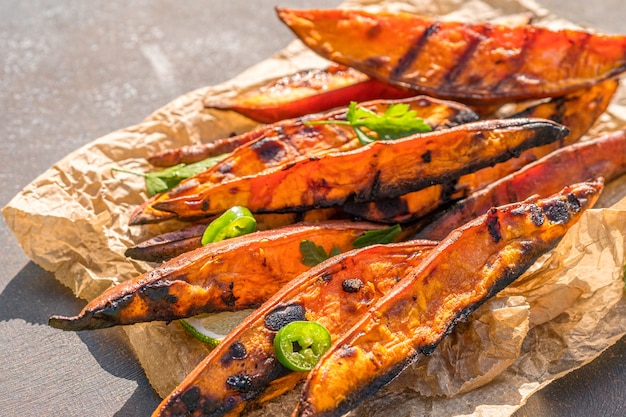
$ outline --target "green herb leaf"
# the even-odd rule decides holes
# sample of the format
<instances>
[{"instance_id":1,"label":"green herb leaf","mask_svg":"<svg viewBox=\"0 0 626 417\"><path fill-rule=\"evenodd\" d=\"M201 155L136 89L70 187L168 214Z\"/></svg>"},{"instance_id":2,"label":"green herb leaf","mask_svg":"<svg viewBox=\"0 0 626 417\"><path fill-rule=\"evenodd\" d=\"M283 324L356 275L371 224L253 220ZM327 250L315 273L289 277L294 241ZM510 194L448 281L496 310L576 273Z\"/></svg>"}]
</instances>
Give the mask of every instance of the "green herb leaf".
<instances>
[{"instance_id":1,"label":"green herb leaf","mask_svg":"<svg viewBox=\"0 0 626 417\"><path fill-rule=\"evenodd\" d=\"M391 243L400 232L401 228L399 224L395 225L385 229L367 231L353 242L354 248L361 248L372 245L377 244L386 244Z\"/></svg>"},{"instance_id":2,"label":"green herb leaf","mask_svg":"<svg viewBox=\"0 0 626 417\"><path fill-rule=\"evenodd\" d=\"M204 171L213 166L226 157L227 153L205 159L194 163L188 164L183 163L158 171L143 173L139 173L131 171L113 168L116 171L144 177L147 192L151 196L168 191L176 186L183 180Z\"/></svg>"},{"instance_id":3,"label":"green herb leaf","mask_svg":"<svg viewBox=\"0 0 626 417\"><path fill-rule=\"evenodd\" d=\"M340 249L336 246L331 249L330 253L327 254L325 250L322 246L317 245L313 242L308 240L304 240L300 242L300 251L303 256L302 261L303 264L312 267L330 258L330 257L338 255L340 253Z\"/></svg>"},{"instance_id":4,"label":"green herb leaf","mask_svg":"<svg viewBox=\"0 0 626 417\"><path fill-rule=\"evenodd\" d=\"M432 129L422 118L418 117L416 110L411 110L409 105L405 103L395 103L390 105L384 114L380 115L364 107L358 107L356 102L351 102L346 113L346 121L317 121L307 122L307 124L339 124L352 126L359 140L363 144L367 144L377 140L391 140L408 136L415 133L422 133L431 131ZM367 129L371 134L366 132L363 128Z\"/></svg>"}]
</instances>

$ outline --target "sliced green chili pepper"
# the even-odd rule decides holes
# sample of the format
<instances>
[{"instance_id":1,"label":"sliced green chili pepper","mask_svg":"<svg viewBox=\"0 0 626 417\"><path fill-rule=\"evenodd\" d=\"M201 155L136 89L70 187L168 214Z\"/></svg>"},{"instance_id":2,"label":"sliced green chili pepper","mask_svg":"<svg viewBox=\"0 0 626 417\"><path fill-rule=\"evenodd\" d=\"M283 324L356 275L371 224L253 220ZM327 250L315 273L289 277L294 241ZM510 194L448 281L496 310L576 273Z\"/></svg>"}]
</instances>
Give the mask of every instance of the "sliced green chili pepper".
<instances>
[{"instance_id":1,"label":"sliced green chili pepper","mask_svg":"<svg viewBox=\"0 0 626 417\"><path fill-rule=\"evenodd\" d=\"M254 232L256 229L257 223L251 212L247 208L240 206L235 206L225 212L219 217L212 221L204 231L201 241L202 245Z\"/></svg>"},{"instance_id":2,"label":"sliced green chili pepper","mask_svg":"<svg viewBox=\"0 0 626 417\"><path fill-rule=\"evenodd\" d=\"M303 372L311 370L322 356L331 346L331 336L327 329L322 325L316 322L306 321L293 321L280 329L277 333L274 340L274 346L276 357L282 365L291 370Z\"/></svg>"}]
</instances>

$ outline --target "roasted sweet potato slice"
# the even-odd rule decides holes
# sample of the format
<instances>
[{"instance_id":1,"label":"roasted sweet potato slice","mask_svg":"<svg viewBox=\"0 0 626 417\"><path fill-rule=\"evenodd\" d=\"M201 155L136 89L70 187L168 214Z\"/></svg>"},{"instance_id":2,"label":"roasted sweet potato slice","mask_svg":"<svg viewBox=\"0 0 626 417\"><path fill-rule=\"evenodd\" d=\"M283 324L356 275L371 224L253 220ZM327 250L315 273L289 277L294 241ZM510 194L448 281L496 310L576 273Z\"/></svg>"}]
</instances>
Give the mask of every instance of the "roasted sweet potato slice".
<instances>
[{"instance_id":1,"label":"roasted sweet potato slice","mask_svg":"<svg viewBox=\"0 0 626 417\"><path fill-rule=\"evenodd\" d=\"M559 141L526 150L517 157L463 176L447 184L437 185L393 199L383 199L366 203L350 203L343 206L345 212L354 216L371 221L387 223L409 223L455 201L461 199L561 147L577 142L591 128L608 106L618 86L618 81L611 79L588 88L575 91L567 95L532 105L509 117L537 117L552 120L567 127L570 133ZM590 177L584 177L581 181Z\"/></svg>"},{"instance_id":2,"label":"roasted sweet potato slice","mask_svg":"<svg viewBox=\"0 0 626 417\"><path fill-rule=\"evenodd\" d=\"M52 316L49 321L50 325L59 329L76 331L160 320L169 321L208 312L232 311L259 306L293 278L310 268L303 263L299 247L302 240L309 240L323 247L328 254L334 246L343 251L352 250L354 240L368 230L380 229L381 225L359 222L336 221L294 225L283 228L254 233L204 246L166 262L156 269L113 287L86 305L79 315L72 317Z\"/></svg>"},{"instance_id":3,"label":"roasted sweet potato slice","mask_svg":"<svg viewBox=\"0 0 626 417\"><path fill-rule=\"evenodd\" d=\"M415 267L436 242L412 241L407 243L374 246L349 252L335 257L304 273L288 284L230 333L177 388L172 394L165 399L154 414L159 416L196 415L238 415L243 408L267 400L293 388L294 384L305 377L305 373L291 373L278 362L274 353L273 340L277 330L289 320L302 319L322 322L334 338L338 338L367 310L369 305L389 291L408 268Z\"/></svg>"},{"instance_id":4,"label":"roasted sweet potato slice","mask_svg":"<svg viewBox=\"0 0 626 417\"><path fill-rule=\"evenodd\" d=\"M567 133L567 129L553 122L541 119L511 119L473 122L441 131L419 134L392 141L377 141L348 152L333 152L317 158L304 158L288 165L265 170L261 173L203 186L194 177L181 184L182 188L174 192L162 194L153 200L149 206L155 210L175 213L179 218L210 215L220 213L235 205L247 206L252 212L299 211L317 207L330 207L343 204L348 201L369 201L394 197L439 183L445 183L464 174L511 158L526 149L562 139ZM141 210L132 214L131 225L152 221L151 214Z\"/></svg>"},{"instance_id":5,"label":"roasted sweet potato slice","mask_svg":"<svg viewBox=\"0 0 626 417\"><path fill-rule=\"evenodd\" d=\"M279 9L277 11L279 17L307 46L320 55L337 63L349 66L389 83L428 95L469 103L507 102L542 97L555 97L618 75L626 70L626 36L597 34L578 30L556 30L530 25L513 27L484 23L475 24L445 21L404 13L370 13L354 9L306 10Z\"/></svg>"},{"instance_id":6,"label":"roasted sweet potato slice","mask_svg":"<svg viewBox=\"0 0 626 417\"><path fill-rule=\"evenodd\" d=\"M305 70L252 87L232 97L225 98L215 97L207 97L204 102L206 107L234 111L261 123L274 123L282 120L296 118L305 115L327 111L336 107L346 106L352 101L362 102L378 99L396 99L405 98L415 94L371 78L355 69L339 65L331 65L330 67Z\"/></svg>"},{"instance_id":7,"label":"roasted sweet potato slice","mask_svg":"<svg viewBox=\"0 0 626 417\"><path fill-rule=\"evenodd\" d=\"M433 217L424 219L425 226L417 233L417 237L428 239L442 239L452 230L476 217L485 213L492 207L522 200L536 194L543 197L553 194L571 182L581 182L596 177L602 177L608 182L626 173L626 130L622 130L604 134L592 140L583 141L558 150L497 181L457 202L444 211L435 213Z\"/></svg>"},{"instance_id":8,"label":"roasted sweet potato slice","mask_svg":"<svg viewBox=\"0 0 626 417\"><path fill-rule=\"evenodd\" d=\"M415 267L409 268L401 281L364 313L359 321L341 337L334 339L331 348L308 374L295 416L341 416L386 384L410 364L433 351L442 338L481 304L516 279L541 255L555 246L565 233L597 199L603 186L601 181L573 185L551 197L541 200L534 199L497 208L490 209L488 213L452 232Z\"/></svg>"}]
</instances>

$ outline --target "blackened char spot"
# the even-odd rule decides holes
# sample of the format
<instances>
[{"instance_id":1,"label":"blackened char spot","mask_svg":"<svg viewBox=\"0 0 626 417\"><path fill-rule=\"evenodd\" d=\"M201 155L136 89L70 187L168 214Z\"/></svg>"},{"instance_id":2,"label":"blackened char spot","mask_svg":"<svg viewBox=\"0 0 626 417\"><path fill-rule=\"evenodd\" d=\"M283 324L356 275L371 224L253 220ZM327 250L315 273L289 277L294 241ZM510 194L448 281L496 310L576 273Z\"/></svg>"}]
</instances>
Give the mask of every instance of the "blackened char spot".
<instances>
[{"instance_id":1,"label":"blackened char spot","mask_svg":"<svg viewBox=\"0 0 626 417\"><path fill-rule=\"evenodd\" d=\"M531 221L537 226L541 226L544 222L544 216L542 210L535 204L530 205Z\"/></svg>"},{"instance_id":2,"label":"blackened char spot","mask_svg":"<svg viewBox=\"0 0 626 417\"><path fill-rule=\"evenodd\" d=\"M248 375L242 374L234 375L227 378L226 383L230 389L242 392L247 392L253 390L252 378Z\"/></svg>"},{"instance_id":3,"label":"blackened char spot","mask_svg":"<svg viewBox=\"0 0 626 417\"><path fill-rule=\"evenodd\" d=\"M327 282L331 280L332 280L333 276L331 273L327 272L326 272L321 275L321 278L323 282Z\"/></svg>"},{"instance_id":4,"label":"blackened char spot","mask_svg":"<svg viewBox=\"0 0 626 417\"><path fill-rule=\"evenodd\" d=\"M432 152L429 150L428 150L422 154L421 157L423 162L426 163L430 163L432 160Z\"/></svg>"},{"instance_id":5,"label":"blackened char spot","mask_svg":"<svg viewBox=\"0 0 626 417\"><path fill-rule=\"evenodd\" d=\"M200 398L200 391L198 387L194 385L189 388L182 394L180 398L183 403L188 411L192 411L198 409L198 401Z\"/></svg>"},{"instance_id":6,"label":"blackened char spot","mask_svg":"<svg viewBox=\"0 0 626 417\"><path fill-rule=\"evenodd\" d=\"M238 342L234 342L229 348L229 352L230 356L234 359L242 359L246 357L247 355L247 351L245 347L242 343Z\"/></svg>"},{"instance_id":7,"label":"blackened char spot","mask_svg":"<svg viewBox=\"0 0 626 417\"><path fill-rule=\"evenodd\" d=\"M237 298L234 293L233 288L234 290L234 282L230 282L228 286L225 290L222 291L221 298L222 302L227 306L231 307L235 305Z\"/></svg>"},{"instance_id":8,"label":"blackened char spot","mask_svg":"<svg viewBox=\"0 0 626 417\"><path fill-rule=\"evenodd\" d=\"M266 315L264 322L266 329L273 331L277 331L289 323L295 321L306 320L305 314L305 310L300 304L291 304L278 307Z\"/></svg>"},{"instance_id":9,"label":"blackened char spot","mask_svg":"<svg viewBox=\"0 0 626 417\"><path fill-rule=\"evenodd\" d=\"M283 158L286 153L282 144L272 138L266 138L255 142L251 145L251 149L253 149L259 157L259 158L265 162L271 162L271 161Z\"/></svg>"},{"instance_id":10,"label":"blackened char spot","mask_svg":"<svg viewBox=\"0 0 626 417\"><path fill-rule=\"evenodd\" d=\"M497 209L493 208L487 213L487 217L486 224L489 232L495 242L499 242L502 237L501 234L500 225L498 217L498 213Z\"/></svg>"},{"instance_id":11,"label":"blackened char spot","mask_svg":"<svg viewBox=\"0 0 626 417\"><path fill-rule=\"evenodd\" d=\"M222 174L226 174L232 171L233 165L232 161L226 161L224 162L219 164L218 167L218 171Z\"/></svg>"},{"instance_id":12,"label":"blackened char spot","mask_svg":"<svg viewBox=\"0 0 626 417\"><path fill-rule=\"evenodd\" d=\"M560 200L554 200L553 204L549 204L544 210L546 216L550 221L554 223L561 224L565 223L569 221L571 217L570 213L568 209L568 205L564 201Z\"/></svg>"},{"instance_id":13,"label":"blackened char spot","mask_svg":"<svg viewBox=\"0 0 626 417\"><path fill-rule=\"evenodd\" d=\"M422 34L405 53L398 62L395 68L392 69L390 75L391 79L396 79L402 76L412 65L418 57L422 49L428 41L429 37L438 31L439 27L439 23L436 22L424 30Z\"/></svg>"},{"instance_id":14,"label":"blackened char spot","mask_svg":"<svg viewBox=\"0 0 626 417\"><path fill-rule=\"evenodd\" d=\"M351 278L353 279L345 279L342 283L342 287L343 291L350 293L355 293L359 291L364 284L360 279L356 278Z\"/></svg>"},{"instance_id":15,"label":"blackened char spot","mask_svg":"<svg viewBox=\"0 0 626 417\"><path fill-rule=\"evenodd\" d=\"M141 296L148 299L159 303L164 302L172 304L178 302L178 297L174 295L169 294L169 283L165 282L166 283L160 282L158 283L150 284L143 287L140 291Z\"/></svg>"},{"instance_id":16,"label":"blackened char spot","mask_svg":"<svg viewBox=\"0 0 626 417\"><path fill-rule=\"evenodd\" d=\"M568 192L567 197L567 203L571 212L576 213L580 212L582 208L582 204L580 200L573 194Z\"/></svg>"}]
</instances>

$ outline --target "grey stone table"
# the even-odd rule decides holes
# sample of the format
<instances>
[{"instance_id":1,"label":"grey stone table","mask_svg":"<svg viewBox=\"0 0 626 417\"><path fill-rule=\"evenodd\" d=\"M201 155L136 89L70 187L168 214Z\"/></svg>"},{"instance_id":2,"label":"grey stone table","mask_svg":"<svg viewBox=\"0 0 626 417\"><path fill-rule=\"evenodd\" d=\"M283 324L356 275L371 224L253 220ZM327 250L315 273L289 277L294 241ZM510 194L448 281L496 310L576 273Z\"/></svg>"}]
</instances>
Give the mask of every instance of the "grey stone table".
<instances>
[{"instance_id":1,"label":"grey stone table","mask_svg":"<svg viewBox=\"0 0 626 417\"><path fill-rule=\"evenodd\" d=\"M203 86L223 82L282 48L294 37L274 16L273 5L300 7L331 7L340 4L335 0L214 1L132 0L123 2L64 0L1 0L0 13L0 206L4 206L17 192L69 152L109 132L138 123L150 113L180 95ZM2 219L0 223L0 246L3 260L0 265L0 416L149 416L159 402L119 328L75 334L57 331L45 325L50 314L75 314L84 304L50 275L28 259ZM554 383L533 396L516 416L626 416L626 370L624 364L626 342L622 340L592 363ZM626 8L622 0L575 1L543 0L545 6L574 21L612 32L623 30Z\"/></svg>"}]
</instances>

